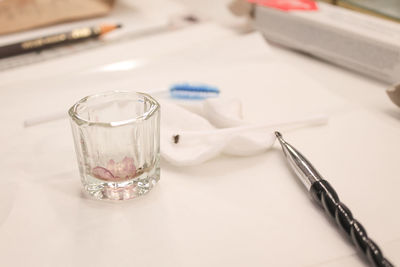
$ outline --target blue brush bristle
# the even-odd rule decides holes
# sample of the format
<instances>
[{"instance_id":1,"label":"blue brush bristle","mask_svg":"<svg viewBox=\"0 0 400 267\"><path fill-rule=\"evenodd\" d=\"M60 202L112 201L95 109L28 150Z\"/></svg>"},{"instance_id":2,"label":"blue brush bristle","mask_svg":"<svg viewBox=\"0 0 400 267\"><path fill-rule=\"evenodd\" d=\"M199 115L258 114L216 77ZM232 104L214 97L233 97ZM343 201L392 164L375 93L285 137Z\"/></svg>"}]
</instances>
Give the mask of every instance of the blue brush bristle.
<instances>
[{"instance_id":1,"label":"blue brush bristle","mask_svg":"<svg viewBox=\"0 0 400 267\"><path fill-rule=\"evenodd\" d=\"M218 96L220 92L218 88L212 86L206 85L194 85L186 83L182 83L184 84L176 84L170 87L170 94L172 98L180 99L197 100L202 100L207 98L216 97Z\"/></svg>"}]
</instances>

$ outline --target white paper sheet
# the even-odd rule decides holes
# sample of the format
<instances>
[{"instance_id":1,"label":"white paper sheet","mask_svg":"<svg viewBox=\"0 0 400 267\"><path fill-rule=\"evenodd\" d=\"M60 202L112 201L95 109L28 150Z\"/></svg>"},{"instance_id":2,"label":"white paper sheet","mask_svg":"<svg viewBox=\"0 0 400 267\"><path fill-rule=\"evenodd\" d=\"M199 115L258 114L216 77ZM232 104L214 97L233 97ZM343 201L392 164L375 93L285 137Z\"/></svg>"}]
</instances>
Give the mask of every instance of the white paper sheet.
<instances>
[{"instance_id":1,"label":"white paper sheet","mask_svg":"<svg viewBox=\"0 0 400 267\"><path fill-rule=\"evenodd\" d=\"M104 90L122 88L136 90L163 87L178 81L199 81L219 86L223 95L241 98L244 106L245 118L255 121L291 117L323 111L332 117L329 126L306 129L285 135L288 140L306 155L336 188L343 200L390 258L400 261L394 249L386 250L393 241L400 239L400 217L395 214L400 198L396 191L400 185L395 171L398 167L398 159L386 155L397 155L400 148L398 144L399 127L353 103L333 95L297 69L282 63L270 51L258 34L237 37L215 25L205 25L136 42L131 42L43 64L34 68L29 67L8 73L0 83L0 98L2 129L0 136L2 151L0 158L2 173L0 185L0 196L6 200L0 202L0 257L5 265L22 266L28 262L33 266L109 265L184 266L326 266L333 260L344 259L355 254L355 250L326 218L322 210L311 202L301 184L289 169L279 148L258 156L241 158L223 156L200 166L181 168L162 163L161 181L149 195L133 201L117 204L94 201L83 198L80 192L79 176L68 121L62 120L25 129L21 124L26 117L66 108L85 95ZM129 60L142 60L143 64L125 71L94 71L103 66ZM25 77L17 82L16 77Z\"/></svg>"}]
</instances>

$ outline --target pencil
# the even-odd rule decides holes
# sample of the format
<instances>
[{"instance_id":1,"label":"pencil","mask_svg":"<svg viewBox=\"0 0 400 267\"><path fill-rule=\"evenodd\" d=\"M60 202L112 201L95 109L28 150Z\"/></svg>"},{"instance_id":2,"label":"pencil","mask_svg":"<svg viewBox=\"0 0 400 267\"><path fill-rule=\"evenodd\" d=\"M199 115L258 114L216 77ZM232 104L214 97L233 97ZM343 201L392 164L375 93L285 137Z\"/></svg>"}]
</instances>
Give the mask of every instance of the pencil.
<instances>
[{"instance_id":1,"label":"pencil","mask_svg":"<svg viewBox=\"0 0 400 267\"><path fill-rule=\"evenodd\" d=\"M14 56L26 53L35 52L39 52L39 51L57 46L66 45L83 41L90 39L98 38L98 37L114 30L118 28L122 28L120 24L106 24L104 25L90 27L78 28L71 31L57 34L50 35L34 39L26 40L21 42L15 43L0 47L0 59Z\"/></svg>"}]
</instances>

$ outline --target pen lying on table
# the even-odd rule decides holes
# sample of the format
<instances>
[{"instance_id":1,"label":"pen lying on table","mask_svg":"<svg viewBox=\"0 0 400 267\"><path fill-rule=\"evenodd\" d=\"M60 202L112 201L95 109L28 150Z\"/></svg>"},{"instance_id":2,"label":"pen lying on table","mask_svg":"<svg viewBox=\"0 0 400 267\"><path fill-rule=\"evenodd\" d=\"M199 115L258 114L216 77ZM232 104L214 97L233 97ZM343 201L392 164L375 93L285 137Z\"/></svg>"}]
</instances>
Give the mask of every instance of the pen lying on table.
<instances>
[{"instance_id":1,"label":"pen lying on table","mask_svg":"<svg viewBox=\"0 0 400 267\"><path fill-rule=\"evenodd\" d=\"M61 33L24 41L0 47L0 59L27 53L40 51L44 49L55 47L55 46L66 45L91 39L96 38L102 35L121 27L121 25L117 24L110 25L104 25L92 27L87 27L71 30L73 31Z\"/></svg>"},{"instance_id":2,"label":"pen lying on table","mask_svg":"<svg viewBox=\"0 0 400 267\"><path fill-rule=\"evenodd\" d=\"M384 266L386 267L393 266L383 255L378 246L368 237L366 232L362 225L357 220L353 218L351 211L342 203L341 203L337 194L328 182L324 180L307 159L292 146L283 139L281 133L275 131L275 134L281 145L284 154L294 171L306 187L314 200L323 207L323 208L330 217L334 219L339 228L345 232L355 246L365 255L372 266Z\"/></svg>"}]
</instances>

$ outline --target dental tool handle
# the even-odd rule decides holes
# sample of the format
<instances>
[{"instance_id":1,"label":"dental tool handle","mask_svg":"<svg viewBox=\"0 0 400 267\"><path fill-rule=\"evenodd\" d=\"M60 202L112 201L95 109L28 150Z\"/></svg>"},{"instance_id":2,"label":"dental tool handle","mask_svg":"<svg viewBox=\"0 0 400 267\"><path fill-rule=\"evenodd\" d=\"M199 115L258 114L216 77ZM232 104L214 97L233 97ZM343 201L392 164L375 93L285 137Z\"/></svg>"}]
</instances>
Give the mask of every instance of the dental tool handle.
<instances>
[{"instance_id":1,"label":"dental tool handle","mask_svg":"<svg viewBox=\"0 0 400 267\"><path fill-rule=\"evenodd\" d=\"M352 242L366 257L372 266L381 267L389 267L393 266L384 256L377 244L373 240L369 238L366 231L359 221L353 218L351 211L340 201L338 195L329 183L325 180L320 180L313 183L310 189L310 193L314 200L325 210L326 214L334 220L339 228L345 232Z\"/></svg>"},{"instance_id":2,"label":"dental tool handle","mask_svg":"<svg viewBox=\"0 0 400 267\"><path fill-rule=\"evenodd\" d=\"M365 255L371 265L377 267L392 267L393 265L385 258L377 245L373 240L369 238L365 229L353 216L351 212L339 199L338 195L330 184L326 181L306 158L297 150L283 139L281 133L275 131L275 134L280 143L285 156L288 160L289 164L310 193L312 197L325 211L328 216L334 220L339 228L345 232L357 249Z\"/></svg>"}]
</instances>

